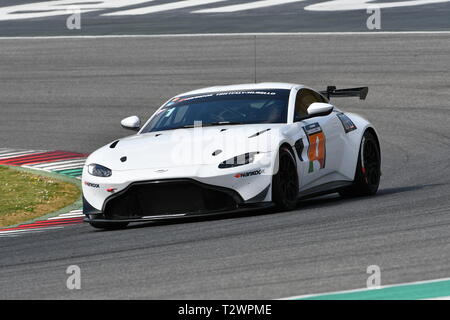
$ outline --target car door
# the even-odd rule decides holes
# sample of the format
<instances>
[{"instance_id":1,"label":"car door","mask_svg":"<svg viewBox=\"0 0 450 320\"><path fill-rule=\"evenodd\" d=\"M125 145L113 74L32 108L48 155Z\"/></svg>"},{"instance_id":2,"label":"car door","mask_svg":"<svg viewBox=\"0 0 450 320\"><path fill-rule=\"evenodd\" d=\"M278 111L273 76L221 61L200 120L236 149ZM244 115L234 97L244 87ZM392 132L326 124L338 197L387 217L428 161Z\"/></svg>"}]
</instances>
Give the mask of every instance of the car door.
<instances>
[{"instance_id":1,"label":"car door","mask_svg":"<svg viewBox=\"0 0 450 320\"><path fill-rule=\"evenodd\" d=\"M339 122L334 111L326 116L308 117L307 109L312 103L316 102L329 103L323 96L311 89L303 88L297 92L294 114L294 122L297 124L298 130L302 131L302 141L297 141L297 145L303 145L298 173L300 180L300 192L332 181L340 165L340 157L338 156L341 152L342 145L339 133Z\"/></svg>"}]
</instances>

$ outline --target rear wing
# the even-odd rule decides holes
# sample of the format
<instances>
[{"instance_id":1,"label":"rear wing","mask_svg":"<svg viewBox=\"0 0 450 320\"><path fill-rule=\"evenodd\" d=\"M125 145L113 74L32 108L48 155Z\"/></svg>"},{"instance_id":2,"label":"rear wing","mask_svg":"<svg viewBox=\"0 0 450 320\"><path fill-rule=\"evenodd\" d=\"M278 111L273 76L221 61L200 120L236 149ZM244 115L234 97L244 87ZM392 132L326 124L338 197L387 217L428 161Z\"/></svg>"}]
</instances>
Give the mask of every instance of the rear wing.
<instances>
[{"instance_id":1,"label":"rear wing","mask_svg":"<svg viewBox=\"0 0 450 320\"><path fill-rule=\"evenodd\" d=\"M359 97L359 99L364 100L366 97L368 93L368 87L347 88L345 89L338 89L337 90L335 86L328 86L326 91L321 91L320 93L325 96L329 99L332 97Z\"/></svg>"}]
</instances>

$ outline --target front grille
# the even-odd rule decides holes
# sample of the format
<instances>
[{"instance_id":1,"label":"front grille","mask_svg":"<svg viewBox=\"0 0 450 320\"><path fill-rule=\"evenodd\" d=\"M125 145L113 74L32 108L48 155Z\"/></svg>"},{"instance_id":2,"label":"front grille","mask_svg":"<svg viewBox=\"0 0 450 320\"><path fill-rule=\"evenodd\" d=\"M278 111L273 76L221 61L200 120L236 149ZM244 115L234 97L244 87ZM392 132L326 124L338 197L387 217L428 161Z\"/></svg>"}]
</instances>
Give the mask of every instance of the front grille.
<instances>
[{"instance_id":1,"label":"front grille","mask_svg":"<svg viewBox=\"0 0 450 320\"><path fill-rule=\"evenodd\" d=\"M200 214L210 212L216 212L232 210L237 208L240 198L234 191L222 188L214 187L190 180L174 181L166 180L168 181L158 181L142 182L133 184L125 191L111 197L105 204L104 212L106 219L126 219L157 215L190 214Z\"/></svg>"}]
</instances>

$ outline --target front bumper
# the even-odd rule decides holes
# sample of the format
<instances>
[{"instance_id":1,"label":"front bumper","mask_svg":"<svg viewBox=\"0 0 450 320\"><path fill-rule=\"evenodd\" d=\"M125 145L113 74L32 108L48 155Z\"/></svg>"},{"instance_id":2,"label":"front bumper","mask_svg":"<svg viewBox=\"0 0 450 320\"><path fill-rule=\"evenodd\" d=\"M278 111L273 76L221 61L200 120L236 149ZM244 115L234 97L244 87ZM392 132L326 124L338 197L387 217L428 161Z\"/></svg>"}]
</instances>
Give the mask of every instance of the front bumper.
<instances>
[{"instance_id":1,"label":"front bumper","mask_svg":"<svg viewBox=\"0 0 450 320\"><path fill-rule=\"evenodd\" d=\"M85 222L139 222L152 220L171 219L196 216L201 216L207 214L222 214L271 207L271 202L245 202L237 191L227 188L203 183L193 179L166 179L162 180L141 181L132 183L122 190L109 196L104 203L101 211L96 209L83 197L83 211L86 216ZM268 185L256 198L264 200L269 189Z\"/></svg>"}]
</instances>

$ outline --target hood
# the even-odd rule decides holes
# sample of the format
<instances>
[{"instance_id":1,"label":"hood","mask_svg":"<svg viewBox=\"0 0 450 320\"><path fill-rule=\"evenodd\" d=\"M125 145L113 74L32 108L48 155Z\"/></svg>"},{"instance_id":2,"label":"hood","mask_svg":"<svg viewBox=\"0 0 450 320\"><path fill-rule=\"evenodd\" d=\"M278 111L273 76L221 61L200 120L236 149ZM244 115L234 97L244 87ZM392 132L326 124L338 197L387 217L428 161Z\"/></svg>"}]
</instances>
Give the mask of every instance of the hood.
<instances>
[{"instance_id":1,"label":"hood","mask_svg":"<svg viewBox=\"0 0 450 320\"><path fill-rule=\"evenodd\" d=\"M250 152L269 152L278 148L281 132L286 128L286 124L255 124L253 125L233 125L171 130L139 134L116 140L92 153L87 160L86 164L97 163L114 170L160 169L165 168L197 165L218 164L231 158Z\"/></svg>"}]
</instances>

